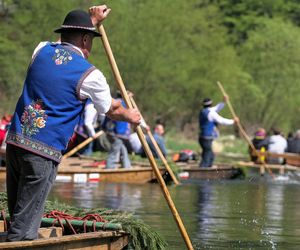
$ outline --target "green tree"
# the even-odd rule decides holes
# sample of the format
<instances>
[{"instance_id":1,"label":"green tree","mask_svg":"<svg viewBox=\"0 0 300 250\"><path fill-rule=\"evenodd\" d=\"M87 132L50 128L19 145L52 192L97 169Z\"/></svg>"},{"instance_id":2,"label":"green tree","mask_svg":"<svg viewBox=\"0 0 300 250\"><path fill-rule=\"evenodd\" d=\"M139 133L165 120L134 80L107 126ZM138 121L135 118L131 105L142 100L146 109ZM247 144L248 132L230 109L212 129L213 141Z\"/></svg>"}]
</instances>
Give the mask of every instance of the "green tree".
<instances>
[{"instance_id":1,"label":"green tree","mask_svg":"<svg viewBox=\"0 0 300 250\"><path fill-rule=\"evenodd\" d=\"M300 93L299 85L300 73L299 69L300 61L298 56L300 52L300 40L299 29L290 23L285 22L281 19L264 19L262 25L254 31L249 33L249 38L245 44L240 49L240 54L243 61L244 68L252 77L251 81L252 97L256 92L257 100L254 97L252 107L248 111L249 118L254 122L260 123L269 128L273 126L279 126L288 130L298 119L299 115ZM245 92L246 101L247 96Z\"/></svg>"},{"instance_id":2,"label":"green tree","mask_svg":"<svg viewBox=\"0 0 300 250\"><path fill-rule=\"evenodd\" d=\"M162 118L167 119L181 127L184 123L197 118L202 99L207 96L220 97L215 81L223 80L235 85L241 74L233 47L226 43L226 31L219 23L220 16L217 9L213 6L198 7L193 1L157 1L124 1L107 3L113 9L111 17L105 23L113 51L125 83L136 95L135 97L143 113L152 121L156 118Z\"/></svg>"},{"instance_id":3,"label":"green tree","mask_svg":"<svg viewBox=\"0 0 300 250\"><path fill-rule=\"evenodd\" d=\"M80 8L85 1L74 0L70 1L52 1L34 0L36 1L24 0L20 1L14 0L9 1L3 0L0 4L1 17L0 22L0 28L2 32L0 40L0 65L1 69L0 86L0 96L2 101L0 110L12 111L15 106L17 97L21 94L24 79L27 67L30 61L31 56L34 49L40 41L56 41L58 36L53 33L53 30L61 24L63 18L68 11L73 8Z\"/></svg>"},{"instance_id":4,"label":"green tree","mask_svg":"<svg viewBox=\"0 0 300 250\"><path fill-rule=\"evenodd\" d=\"M296 0L261 1L257 0L242 1L238 0L209 0L193 1L167 0L163 1L121 0L117 1L107 0L107 5L113 9L110 16L104 23L109 40L126 87L135 94L135 99L144 116L150 124L158 118L170 121L170 125L182 128L186 122L196 122L202 99L208 96L217 101L222 98L215 82L221 81L229 94L238 114L246 127L262 123L271 127L277 120L280 124L283 115L288 116L284 122L286 129L298 127L299 122L297 92L296 85L298 81L298 27L293 24L299 25L299 11L295 8ZM27 66L36 45L43 40L55 41L58 37L52 30L60 26L67 12L75 8L87 9L93 5L98 5L99 1L83 0L57 1L49 0L1 0L0 5L0 26L2 33L0 40L0 95L2 102L0 109L12 111L22 88ZM107 78L112 90L116 89L113 76L100 40L95 38L93 52L89 60L99 68ZM291 92L296 98L284 99L282 106L278 105L283 82L291 87Z\"/></svg>"}]
</instances>

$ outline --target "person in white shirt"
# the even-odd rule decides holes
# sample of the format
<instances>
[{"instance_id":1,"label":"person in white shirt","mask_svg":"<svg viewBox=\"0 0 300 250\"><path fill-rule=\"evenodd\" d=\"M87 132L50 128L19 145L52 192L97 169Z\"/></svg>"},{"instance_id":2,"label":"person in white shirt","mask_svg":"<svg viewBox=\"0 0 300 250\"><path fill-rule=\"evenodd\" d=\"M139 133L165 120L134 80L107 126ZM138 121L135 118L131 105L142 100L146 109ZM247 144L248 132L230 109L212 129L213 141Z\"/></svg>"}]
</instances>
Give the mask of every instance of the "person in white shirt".
<instances>
[{"instance_id":1,"label":"person in white shirt","mask_svg":"<svg viewBox=\"0 0 300 250\"><path fill-rule=\"evenodd\" d=\"M276 128L274 128L273 131L273 136L272 134L269 138L268 151L272 153L282 154L283 153L287 150L287 141L282 135L280 130ZM268 163L273 164L283 164L284 162L284 158L272 157L268 157L267 160Z\"/></svg>"}]
</instances>

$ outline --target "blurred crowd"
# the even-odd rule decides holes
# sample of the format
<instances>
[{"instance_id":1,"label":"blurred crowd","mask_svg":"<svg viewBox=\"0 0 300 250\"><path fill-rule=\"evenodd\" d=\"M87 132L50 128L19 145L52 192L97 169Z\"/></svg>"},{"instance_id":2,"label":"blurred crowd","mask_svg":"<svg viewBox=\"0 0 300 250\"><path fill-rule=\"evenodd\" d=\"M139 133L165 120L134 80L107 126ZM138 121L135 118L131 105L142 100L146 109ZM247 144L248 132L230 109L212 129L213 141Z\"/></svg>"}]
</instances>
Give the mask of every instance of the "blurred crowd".
<instances>
[{"instance_id":1,"label":"blurred crowd","mask_svg":"<svg viewBox=\"0 0 300 250\"><path fill-rule=\"evenodd\" d=\"M300 154L300 129L295 132L291 132L285 137L282 131L277 128L273 128L268 134L264 128L259 128L255 133L252 142L256 150L262 152L268 152L276 154L293 153ZM262 156L258 157L256 153L249 148L250 155L252 161L258 163L265 162L271 164L285 164L285 157L277 157L267 156L269 157Z\"/></svg>"},{"instance_id":2,"label":"blurred crowd","mask_svg":"<svg viewBox=\"0 0 300 250\"><path fill-rule=\"evenodd\" d=\"M107 152L108 155L105 161L105 168L110 169L116 168L120 165L124 168L131 168L131 163L129 158L129 154L134 154L142 157L146 157L146 155L137 134L128 122L111 120L107 116L98 114L92 102L87 101L84 111L79 122L76 127L67 149L65 153L71 150L89 137L94 137L94 140L76 153L87 156L91 156L93 152L98 151ZM158 153L155 148L148 133L150 132L160 149L163 155L166 156L167 152L164 140L164 129L165 125L161 120L156 120L152 134L148 125L142 120L141 126L146 134L145 138L155 158L159 157ZM123 106L126 107L121 95L118 91L115 99L121 101ZM104 132L99 137L95 138L96 133L100 130Z\"/></svg>"}]
</instances>

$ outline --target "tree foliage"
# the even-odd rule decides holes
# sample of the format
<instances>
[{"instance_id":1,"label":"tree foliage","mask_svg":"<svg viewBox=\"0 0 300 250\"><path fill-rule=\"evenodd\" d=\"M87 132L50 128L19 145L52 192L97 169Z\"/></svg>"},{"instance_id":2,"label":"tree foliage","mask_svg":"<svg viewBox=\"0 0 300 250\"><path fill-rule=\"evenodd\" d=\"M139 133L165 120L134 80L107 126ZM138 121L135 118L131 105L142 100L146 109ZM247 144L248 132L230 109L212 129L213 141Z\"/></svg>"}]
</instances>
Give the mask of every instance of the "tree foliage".
<instances>
[{"instance_id":1,"label":"tree foliage","mask_svg":"<svg viewBox=\"0 0 300 250\"><path fill-rule=\"evenodd\" d=\"M112 8L111 16L103 22L121 74L127 88L135 94L135 99L147 121L151 123L160 118L168 121L168 127L183 128L186 123L196 121L203 97L211 97L217 102L222 98L215 82L221 81L229 94L237 112L246 127L261 126L268 128L276 125L283 128L287 131L296 129L299 125L299 103L300 95L298 85L299 73L298 58L299 42L300 8L296 0L263 1L259 0L244 1L240 0L188 0L184 1L174 0L154 1L138 0L121 0L117 1L107 0L106 4ZM1 100L0 113L8 110L12 112L17 99L21 91L26 70L33 50L38 43L45 40L54 41L58 38L52 31L61 24L66 13L73 9L85 9L100 2L89 0L71 0L67 1L49 0L1 0L0 5L0 28L2 34L0 40L0 96ZM116 89L113 76L100 40L95 38L92 54L89 60L102 70L113 91ZM229 116L228 110L222 114Z\"/></svg>"},{"instance_id":2,"label":"tree foliage","mask_svg":"<svg viewBox=\"0 0 300 250\"><path fill-rule=\"evenodd\" d=\"M253 120L260 123L278 127L286 126L285 129L289 129L288 125L285 121L288 119L296 124L297 120L295 114L299 113L300 91L299 87L300 71L299 67L300 63L299 55L300 51L300 37L298 28L289 23L285 22L280 19L275 19L271 21L267 18L261 27L254 32L251 32L247 41L240 49L244 63L245 69L252 77L253 84L260 94L258 94L260 101L255 103L256 109L252 110Z\"/></svg>"}]
</instances>

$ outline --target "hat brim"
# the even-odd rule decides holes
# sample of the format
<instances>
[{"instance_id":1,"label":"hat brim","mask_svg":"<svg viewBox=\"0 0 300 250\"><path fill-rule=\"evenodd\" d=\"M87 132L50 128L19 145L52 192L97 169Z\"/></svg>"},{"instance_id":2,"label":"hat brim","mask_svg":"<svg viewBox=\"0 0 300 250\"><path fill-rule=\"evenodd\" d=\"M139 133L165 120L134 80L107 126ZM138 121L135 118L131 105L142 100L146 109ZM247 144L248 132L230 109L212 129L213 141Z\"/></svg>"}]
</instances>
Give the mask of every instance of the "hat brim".
<instances>
[{"instance_id":1,"label":"hat brim","mask_svg":"<svg viewBox=\"0 0 300 250\"><path fill-rule=\"evenodd\" d=\"M62 27L64 28L59 28L53 31L56 33L59 33L70 32L78 30L83 31L88 33L92 33L95 37L99 37L103 36L99 33L95 31L89 30L91 29L77 28L66 28Z\"/></svg>"}]
</instances>

